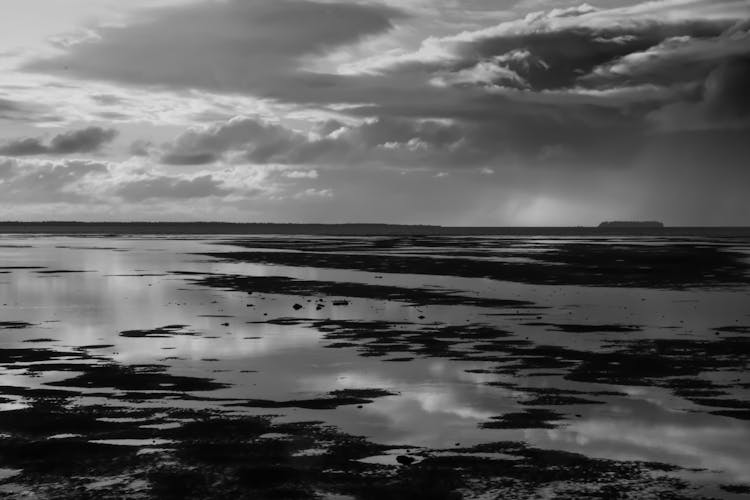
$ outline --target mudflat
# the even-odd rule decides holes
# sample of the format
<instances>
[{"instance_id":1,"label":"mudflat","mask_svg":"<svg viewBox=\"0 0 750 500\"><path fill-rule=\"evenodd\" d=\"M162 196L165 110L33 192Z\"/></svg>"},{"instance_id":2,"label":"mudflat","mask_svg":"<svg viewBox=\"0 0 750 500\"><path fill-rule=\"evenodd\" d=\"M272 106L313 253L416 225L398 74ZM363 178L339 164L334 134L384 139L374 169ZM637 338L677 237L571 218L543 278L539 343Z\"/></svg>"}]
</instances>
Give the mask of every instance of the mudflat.
<instances>
[{"instance_id":1,"label":"mudflat","mask_svg":"<svg viewBox=\"0 0 750 500\"><path fill-rule=\"evenodd\" d=\"M497 234L263 235L112 234L8 234L0 236L0 498L315 498L328 499L593 498L746 498L750 486L750 237L716 231L679 234Z\"/></svg>"}]
</instances>

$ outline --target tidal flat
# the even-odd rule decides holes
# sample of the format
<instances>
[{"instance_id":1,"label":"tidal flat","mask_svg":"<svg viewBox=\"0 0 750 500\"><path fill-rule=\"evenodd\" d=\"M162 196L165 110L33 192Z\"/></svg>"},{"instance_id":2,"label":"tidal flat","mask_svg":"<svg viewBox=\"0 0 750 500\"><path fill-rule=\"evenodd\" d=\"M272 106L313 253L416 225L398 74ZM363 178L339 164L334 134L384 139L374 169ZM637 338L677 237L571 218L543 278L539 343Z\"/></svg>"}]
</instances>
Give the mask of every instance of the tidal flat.
<instances>
[{"instance_id":1,"label":"tidal flat","mask_svg":"<svg viewBox=\"0 0 750 500\"><path fill-rule=\"evenodd\" d=\"M750 484L750 237L712 233L691 235L600 235L585 234L465 236L133 235L0 234L0 498L77 499L409 499L748 498Z\"/></svg>"}]
</instances>

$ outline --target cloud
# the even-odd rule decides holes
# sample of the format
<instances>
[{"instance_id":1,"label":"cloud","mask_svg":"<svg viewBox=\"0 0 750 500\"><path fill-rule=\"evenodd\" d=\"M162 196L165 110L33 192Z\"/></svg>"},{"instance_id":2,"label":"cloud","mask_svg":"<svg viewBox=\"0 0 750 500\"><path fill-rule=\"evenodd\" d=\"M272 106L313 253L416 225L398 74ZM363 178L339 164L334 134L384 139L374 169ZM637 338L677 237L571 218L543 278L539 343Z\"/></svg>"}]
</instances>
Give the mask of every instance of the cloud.
<instances>
[{"instance_id":1,"label":"cloud","mask_svg":"<svg viewBox=\"0 0 750 500\"><path fill-rule=\"evenodd\" d=\"M178 164L206 164L222 159L239 164L249 162L254 164L307 165L355 168L361 165L371 165L460 169L469 166L491 167L498 162L525 158L530 166L561 160L587 166L597 163L601 168L610 165L612 153L623 156L636 153L633 145L643 133L639 130L640 122L624 119L617 110L597 109L581 110L577 116L565 117L548 108L536 105L537 113L520 114L506 108L505 116L493 116L485 120L440 120L384 117L348 125L321 122L307 134L276 124L269 124L256 117L239 117L207 127L191 129L166 146L167 153L161 156L161 163ZM495 104L488 103L488 107L496 107L504 98L494 96Z\"/></svg>"},{"instance_id":2,"label":"cloud","mask_svg":"<svg viewBox=\"0 0 750 500\"><path fill-rule=\"evenodd\" d=\"M111 165L109 174L89 174L63 190L83 196L82 182L109 203L189 212L196 206L234 217L299 218L375 218L444 223L579 223L581 218L664 217L669 222L742 221L750 205L740 198L750 120L748 99L750 42L746 0L599 0L594 6L559 0L440 2L409 0L394 8L376 2L329 0L222 0L143 10L117 24L96 28L96 36L59 48L53 57L29 62L23 69L47 74L27 74L26 89L0 104L0 116L21 113L17 99L28 100L38 78L48 102L75 94L54 108L71 123L91 120L97 112L132 125L119 127L131 147L133 171ZM59 140L28 138L0 145L6 155L25 156L100 149L71 132ZM720 156L722 176L712 173Z\"/></svg>"},{"instance_id":3,"label":"cloud","mask_svg":"<svg viewBox=\"0 0 750 500\"><path fill-rule=\"evenodd\" d=\"M48 147L43 144L39 139L31 138L25 138L12 141L0 146L0 154L8 156L20 156L46 154L48 151Z\"/></svg>"},{"instance_id":4,"label":"cloud","mask_svg":"<svg viewBox=\"0 0 750 500\"><path fill-rule=\"evenodd\" d=\"M215 162L218 159L216 155L212 153L167 153L161 157L160 162L169 165L203 165Z\"/></svg>"},{"instance_id":5,"label":"cloud","mask_svg":"<svg viewBox=\"0 0 750 500\"><path fill-rule=\"evenodd\" d=\"M16 110L18 109L18 105L12 101L5 99L0 99L0 110L5 111Z\"/></svg>"},{"instance_id":6,"label":"cloud","mask_svg":"<svg viewBox=\"0 0 750 500\"><path fill-rule=\"evenodd\" d=\"M742 118L750 116L750 64L750 52L744 57L735 57L724 61L711 72L706 79L704 87L704 100L710 114L721 118Z\"/></svg>"},{"instance_id":7,"label":"cloud","mask_svg":"<svg viewBox=\"0 0 750 500\"><path fill-rule=\"evenodd\" d=\"M29 70L146 85L158 85L180 88L196 88L228 92L252 92L258 94L269 94L285 82L288 90L328 84L326 79L303 70L305 59L321 54L333 48L355 43L366 37L386 32L393 27L392 22L405 16L399 11L384 5L328 1L287 0L261 1L228 0L221 2L203 2L146 10L127 26L109 26L98 29L97 38L73 45L68 52L58 57L35 61L26 65Z\"/></svg>"},{"instance_id":8,"label":"cloud","mask_svg":"<svg viewBox=\"0 0 750 500\"><path fill-rule=\"evenodd\" d=\"M74 131L64 132L53 137L48 144L44 144L39 138L29 138L14 140L0 146L0 155L13 156L46 155L63 155L96 152L107 143L111 142L117 135L117 131L113 129L106 129L99 127L94 126Z\"/></svg>"},{"instance_id":9,"label":"cloud","mask_svg":"<svg viewBox=\"0 0 750 500\"><path fill-rule=\"evenodd\" d=\"M295 0L245 2L231 0L212 4L199 3L147 10L126 26L100 28L98 39L76 44L58 58L31 62L29 69L164 88L198 89L273 98L287 103L332 105L347 103L344 113L362 116L481 121L499 117L502 123L492 128L504 128L504 116L538 121L541 115L556 114L561 120L599 114L583 106L611 106L628 115L628 121L643 120L650 111L690 95L690 86L706 77L719 61L746 46L745 29L739 23L742 1L708 2L704 0L643 2L622 7L562 6L505 20L493 25L442 36L425 33L417 50L376 51L386 34L409 22L404 13L383 5ZM298 148L298 137L278 137L280 142L259 144L250 155L250 161L284 161L283 148ZM213 163L210 146L200 150L197 143L190 154L166 154L164 163L192 165ZM408 4L413 16L425 11L423 4ZM374 55L361 56L371 38ZM324 60L334 52L345 59L341 62ZM492 5L476 7L485 17ZM355 59L346 61L346 52L359 43L349 56ZM275 129L256 133L277 136ZM601 120L588 128L602 128ZM327 143L319 142L314 147L325 148ZM615 119L615 133L621 133Z\"/></svg>"},{"instance_id":10,"label":"cloud","mask_svg":"<svg viewBox=\"0 0 750 500\"><path fill-rule=\"evenodd\" d=\"M334 195L332 189L319 189L309 188L305 190L297 193L292 197L295 199L300 199L313 198L311 199L320 198L332 198Z\"/></svg>"},{"instance_id":11,"label":"cloud","mask_svg":"<svg viewBox=\"0 0 750 500\"><path fill-rule=\"evenodd\" d=\"M202 175L189 179L166 176L156 176L130 181L122 185L116 190L116 194L128 202L138 202L159 199L187 199L226 195L231 191L221 186L221 182L216 180L210 175Z\"/></svg>"},{"instance_id":12,"label":"cloud","mask_svg":"<svg viewBox=\"0 0 750 500\"><path fill-rule=\"evenodd\" d=\"M57 135L51 140L49 147L50 153L57 154L88 153L97 151L100 147L107 143L112 141L117 135L117 131L113 129L106 129L94 126L75 131L67 132Z\"/></svg>"},{"instance_id":13,"label":"cloud","mask_svg":"<svg viewBox=\"0 0 750 500\"><path fill-rule=\"evenodd\" d=\"M26 122L44 121L46 120L53 121L58 118L49 114L49 109L45 106L29 102L3 98L0 92L0 120L6 120L14 122Z\"/></svg>"},{"instance_id":14,"label":"cloud","mask_svg":"<svg viewBox=\"0 0 750 500\"><path fill-rule=\"evenodd\" d=\"M75 202L79 203L89 201L94 197L86 188L86 181L106 175L109 167L102 163L90 161L67 161L47 162L25 161L8 158L4 159L0 158L0 198L5 202L11 201L24 204L33 203L45 204L63 202Z\"/></svg>"},{"instance_id":15,"label":"cloud","mask_svg":"<svg viewBox=\"0 0 750 500\"><path fill-rule=\"evenodd\" d=\"M275 124L267 123L259 119L245 118L234 118L228 121L205 128L192 129L181 135L161 158L162 163L177 165L195 165L211 163L217 160L219 156L228 151L243 151L246 159L256 163L276 162L283 163L287 162L284 158L294 149L306 143L307 139L304 135Z\"/></svg>"},{"instance_id":16,"label":"cloud","mask_svg":"<svg viewBox=\"0 0 750 500\"><path fill-rule=\"evenodd\" d=\"M317 179L319 175L317 171L313 169L304 171L297 170L287 171L283 173L284 177L292 179Z\"/></svg>"},{"instance_id":17,"label":"cloud","mask_svg":"<svg viewBox=\"0 0 750 500\"><path fill-rule=\"evenodd\" d=\"M294 165L316 164L321 165L354 165L364 163L376 163L387 164L399 159L413 164L422 164L436 159L437 155L460 151L464 132L462 128L451 124L428 120L409 120L384 118L348 125L333 121L322 121L307 134L254 117L237 117L228 121L203 128L191 129L180 136L171 144L167 146L167 153L161 157L161 162L172 164L200 164L213 162L220 157L232 156L236 161L259 164L270 163ZM292 178L316 178L317 170L287 172L284 176Z\"/></svg>"},{"instance_id":18,"label":"cloud","mask_svg":"<svg viewBox=\"0 0 750 500\"><path fill-rule=\"evenodd\" d=\"M750 132L750 98L747 91L750 86L750 57L736 57L725 60L710 72L700 86L695 89L695 95L693 99L674 103L660 108L649 115L649 119L662 131L703 130L715 128L727 128L744 129Z\"/></svg>"},{"instance_id":19,"label":"cloud","mask_svg":"<svg viewBox=\"0 0 750 500\"><path fill-rule=\"evenodd\" d=\"M723 61L750 53L750 36L746 33L739 35L727 35L736 28L732 27L714 36L700 37L684 35L667 38L643 51L634 51L598 67L579 80L585 85L598 87L645 84L671 85L702 80Z\"/></svg>"}]
</instances>

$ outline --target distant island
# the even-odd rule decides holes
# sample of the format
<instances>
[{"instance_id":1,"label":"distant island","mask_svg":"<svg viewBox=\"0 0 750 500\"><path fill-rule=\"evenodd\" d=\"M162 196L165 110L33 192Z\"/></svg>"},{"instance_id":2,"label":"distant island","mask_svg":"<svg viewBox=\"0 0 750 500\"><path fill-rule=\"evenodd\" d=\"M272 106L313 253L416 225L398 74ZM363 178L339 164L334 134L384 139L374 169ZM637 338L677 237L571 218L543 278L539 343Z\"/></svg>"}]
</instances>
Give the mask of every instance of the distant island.
<instances>
[{"instance_id":1,"label":"distant island","mask_svg":"<svg viewBox=\"0 0 750 500\"><path fill-rule=\"evenodd\" d=\"M599 224L598 228L612 228L616 229L629 228L664 228L664 223L657 221L606 221Z\"/></svg>"}]
</instances>

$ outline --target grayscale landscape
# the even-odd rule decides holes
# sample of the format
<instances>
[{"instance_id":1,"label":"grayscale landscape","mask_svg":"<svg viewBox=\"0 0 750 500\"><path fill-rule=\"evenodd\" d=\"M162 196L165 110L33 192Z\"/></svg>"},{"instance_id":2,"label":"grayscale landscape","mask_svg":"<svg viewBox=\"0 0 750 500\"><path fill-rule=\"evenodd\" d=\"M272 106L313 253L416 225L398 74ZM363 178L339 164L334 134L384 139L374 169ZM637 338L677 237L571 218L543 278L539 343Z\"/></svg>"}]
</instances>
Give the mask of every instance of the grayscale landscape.
<instances>
[{"instance_id":1,"label":"grayscale landscape","mask_svg":"<svg viewBox=\"0 0 750 500\"><path fill-rule=\"evenodd\" d=\"M0 5L0 500L411 500L741 500L750 494L750 0L1 0Z\"/></svg>"}]
</instances>

